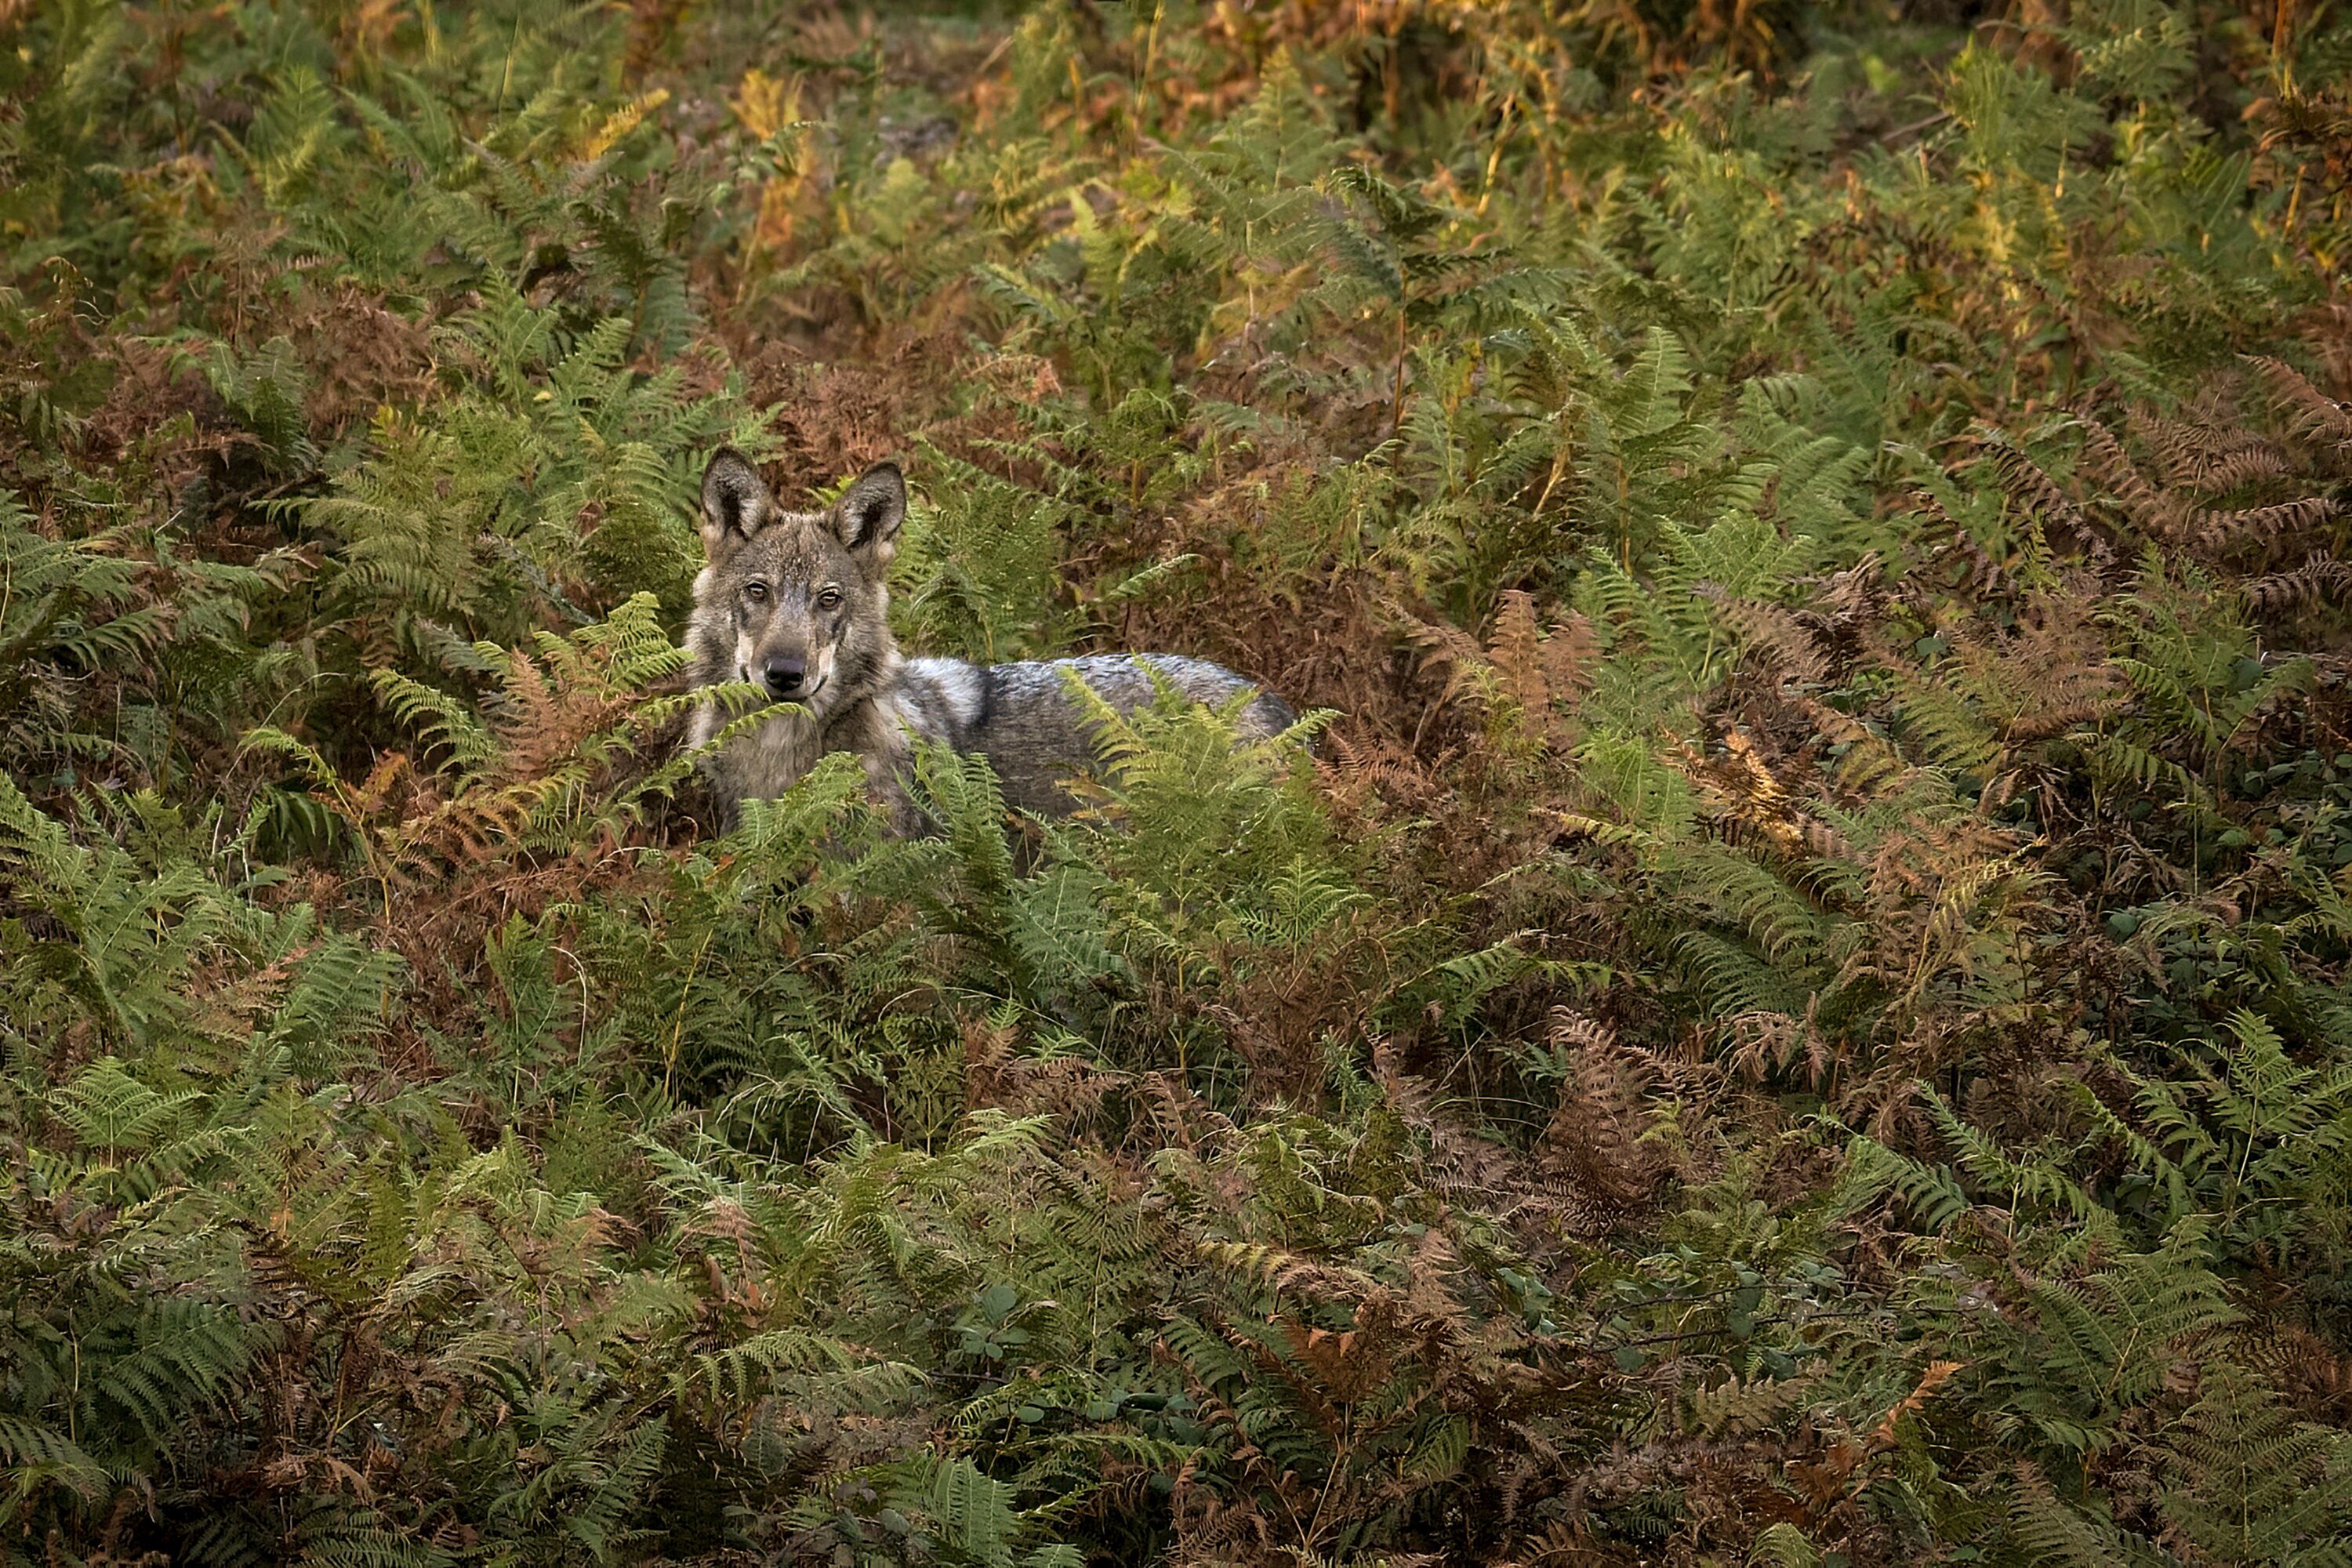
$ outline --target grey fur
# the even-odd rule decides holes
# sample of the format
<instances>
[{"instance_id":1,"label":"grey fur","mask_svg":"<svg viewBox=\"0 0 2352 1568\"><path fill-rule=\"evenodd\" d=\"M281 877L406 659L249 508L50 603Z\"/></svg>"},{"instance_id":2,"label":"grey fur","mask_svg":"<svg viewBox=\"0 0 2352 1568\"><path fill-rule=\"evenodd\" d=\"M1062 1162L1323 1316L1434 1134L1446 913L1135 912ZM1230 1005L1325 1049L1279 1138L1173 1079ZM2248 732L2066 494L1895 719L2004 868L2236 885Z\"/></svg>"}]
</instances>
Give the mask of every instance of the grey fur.
<instances>
[{"instance_id":1,"label":"grey fur","mask_svg":"<svg viewBox=\"0 0 2352 1568\"><path fill-rule=\"evenodd\" d=\"M825 513L784 512L750 462L723 448L707 468L701 494L707 563L698 578L687 637L693 687L773 678L814 682L781 700L753 732L728 745L708 766L713 788L730 815L740 800L781 795L828 752L849 751L862 757L871 786L903 832L916 826L902 784L911 735L987 756L1003 783L1007 804L1040 814L1064 814L1074 804L1059 782L1095 760L1092 727L1065 682L1070 670L1122 714L1151 703L1155 673L1176 690L1203 703L1220 704L1255 688L1241 676L1208 660L1142 652L982 667L950 658L902 659L887 626L887 574L906 510L904 480L888 464L867 472ZM1278 698L1258 694L1240 712L1244 733L1271 736L1289 727L1294 715ZM727 721L712 704L698 710L688 742L703 744Z\"/></svg>"},{"instance_id":2,"label":"grey fur","mask_svg":"<svg viewBox=\"0 0 2352 1568\"><path fill-rule=\"evenodd\" d=\"M1175 690L1202 703L1216 706L1255 689L1245 679L1212 661L1168 654L1122 653L982 667L954 659L918 658L903 663L897 698L898 715L912 733L988 757L1011 806L1044 815L1066 813L1073 803L1059 781L1086 769L1095 760L1094 728L1067 687L1065 671L1072 671L1122 715L1150 705L1156 695L1153 671ZM1260 692L1239 711L1238 729L1261 738L1280 733L1296 721L1291 710L1280 700Z\"/></svg>"}]
</instances>

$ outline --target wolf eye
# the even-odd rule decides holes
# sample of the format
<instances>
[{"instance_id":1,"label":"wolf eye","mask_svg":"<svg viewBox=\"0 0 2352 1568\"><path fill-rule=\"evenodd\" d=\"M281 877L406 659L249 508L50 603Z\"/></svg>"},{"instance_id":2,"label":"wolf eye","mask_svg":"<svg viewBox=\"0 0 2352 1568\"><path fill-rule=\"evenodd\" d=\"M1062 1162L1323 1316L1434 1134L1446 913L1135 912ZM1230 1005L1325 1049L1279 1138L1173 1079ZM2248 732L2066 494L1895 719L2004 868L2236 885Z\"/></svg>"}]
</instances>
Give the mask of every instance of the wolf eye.
<instances>
[{"instance_id":1,"label":"wolf eye","mask_svg":"<svg viewBox=\"0 0 2352 1568\"><path fill-rule=\"evenodd\" d=\"M827 587L822 591L817 599L818 607L828 610L837 607L843 600L841 591L836 587Z\"/></svg>"},{"instance_id":2,"label":"wolf eye","mask_svg":"<svg viewBox=\"0 0 2352 1568\"><path fill-rule=\"evenodd\" d=\"M746 585L744 592L745 596L751 603L765 603L769 594L768 586L762 583L754 582Z\"/></svg>"}]
</instances>

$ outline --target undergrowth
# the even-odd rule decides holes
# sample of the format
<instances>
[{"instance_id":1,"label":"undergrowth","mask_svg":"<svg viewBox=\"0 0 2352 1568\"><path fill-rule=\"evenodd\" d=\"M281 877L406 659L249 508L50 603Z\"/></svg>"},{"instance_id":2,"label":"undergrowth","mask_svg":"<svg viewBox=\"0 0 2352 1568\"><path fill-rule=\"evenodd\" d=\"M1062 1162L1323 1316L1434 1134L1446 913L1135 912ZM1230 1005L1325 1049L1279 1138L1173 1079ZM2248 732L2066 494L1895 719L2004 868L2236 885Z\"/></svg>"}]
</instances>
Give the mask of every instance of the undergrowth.
<instances>
[{"instance_id":1,"label":"undergrowth","mask_svg":"<svg viewBox=\"0 0 2352 1568\"><path fill-rule=\"evenodd\" d=\"M0 1550L20 1563L671 1562L858 1564L2327 1563L2352 1559L2352 312L2336 282L2352 242L2352 19L2333 5L1737 5L1468 0L950 8L54 0L0 11ZM844 758L719 835L677 750L696 476L723 441L803 496L894 456L916 483L893 613L910 648L992 659L1143 646L1220 658L1321 718L1318 742L1236 745L1226 715L1162 708L1113 723L1075 820L1011 821L983 765L926 754L913 785L938 834L890 838Z\"/></svg>"}]
</instances>

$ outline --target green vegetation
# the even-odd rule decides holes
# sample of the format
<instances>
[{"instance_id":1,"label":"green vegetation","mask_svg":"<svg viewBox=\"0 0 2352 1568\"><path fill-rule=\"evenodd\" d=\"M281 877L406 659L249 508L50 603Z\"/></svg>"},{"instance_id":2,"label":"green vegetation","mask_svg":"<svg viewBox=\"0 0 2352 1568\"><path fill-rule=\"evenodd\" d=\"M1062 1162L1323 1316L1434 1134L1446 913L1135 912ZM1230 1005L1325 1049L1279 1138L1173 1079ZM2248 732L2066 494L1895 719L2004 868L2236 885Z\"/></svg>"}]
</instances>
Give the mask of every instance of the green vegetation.
<instances>
[{"instance_id":1,"label":"green vegetation","mask_svg":"<svg viewBox=\"0 0 2352 1568\"><path fill-rule=\"evenodd\" d=\"M21 1564L682 1562L860 1564L2346 1563L2352 1551L2352 15L2329 3L1835 6L1575 0L1070 3L935 16L794 5L0 0L0 1551ZM984 768L932 754L918 784L943 834L888 839L845 757L718 836L675 749L696 479L724 440L803 496L896 455L917 489L895 608L908 647L988 658L1146 646L1218 658L1328 717L1317 759L1232 744L1215 713L1146 712L1111 739L1093 808L1068 825L1007 824Z\"/></svg>"}]
</instances>

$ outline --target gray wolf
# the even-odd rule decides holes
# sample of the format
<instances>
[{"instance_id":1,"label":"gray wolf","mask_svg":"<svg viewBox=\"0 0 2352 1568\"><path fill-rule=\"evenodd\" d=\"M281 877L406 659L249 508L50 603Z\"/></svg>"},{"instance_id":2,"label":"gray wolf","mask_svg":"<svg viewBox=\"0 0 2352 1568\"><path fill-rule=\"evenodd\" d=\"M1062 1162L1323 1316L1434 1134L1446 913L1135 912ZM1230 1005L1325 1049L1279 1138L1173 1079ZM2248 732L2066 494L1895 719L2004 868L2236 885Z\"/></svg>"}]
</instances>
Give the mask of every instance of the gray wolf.
<instances>
[{"instance_id":1,"label":"gray wolf","mask_svg":"<svg viewBox=\"0 0 2352 1568\"><path fill-rule=\"evenodd\" d=\"M1195 701L1221 705L1255 688L1220 664L1170 654L1131 653L981 666L952 658L902 658L888 626L887 578L907 509L906 485L896 466L880 464L854 482L828 511L801 512L782 509L755 468L739 453L724 447L708 464L700 494L705 560L686 637L693 688L740 680L762 687L774 704L753 731L728 743L707 765L713 790L730 818L741 799L779 796L829 752L848 751L861 758L872 789L902 833L919 826L904 791L910 740L931 740L989 759L1010 805L1043 815L1066 814L1075 803L1061 782L1094 761L1094 727L1066 682L1073 675L1122 714L1150 704L1160 683ZM1241 707L1237 727L1244 735L1276 735L1295 722L1289 707L1261 692ZM707 743L728 721L712 703L698 710L688 742Z\"/></svg>"}]
</instances>

